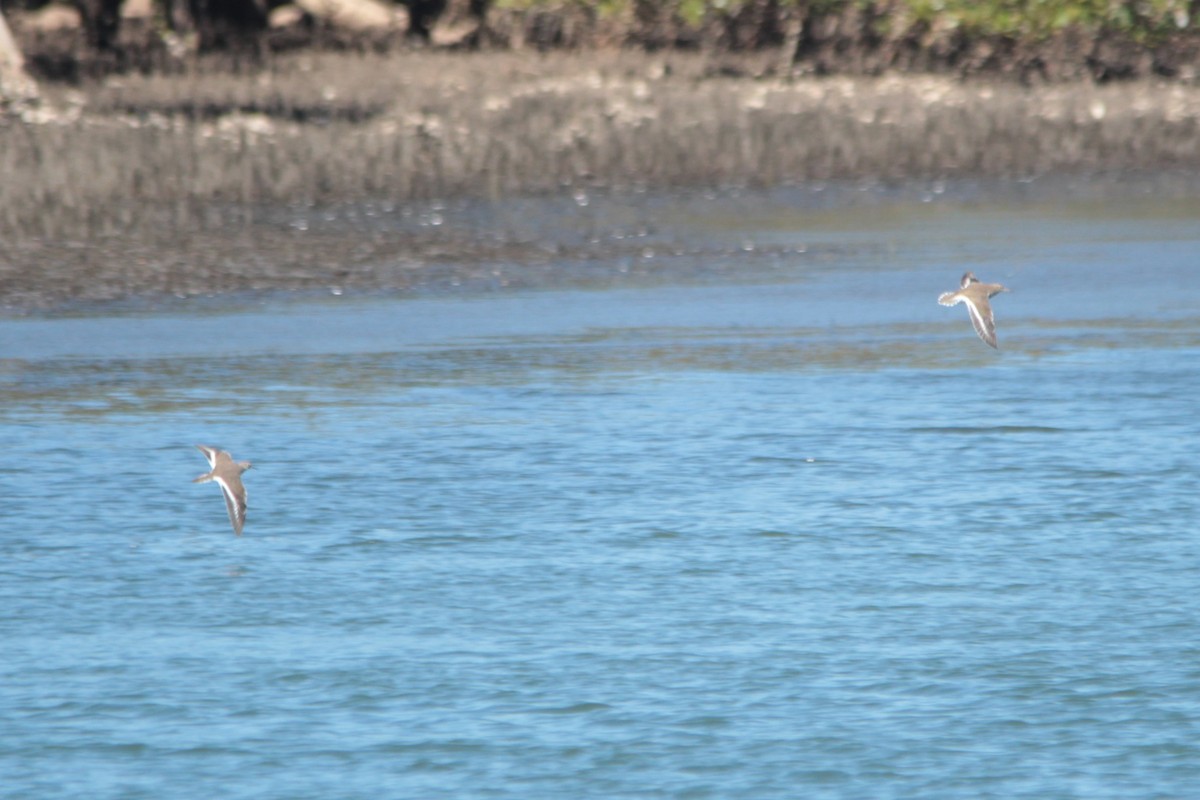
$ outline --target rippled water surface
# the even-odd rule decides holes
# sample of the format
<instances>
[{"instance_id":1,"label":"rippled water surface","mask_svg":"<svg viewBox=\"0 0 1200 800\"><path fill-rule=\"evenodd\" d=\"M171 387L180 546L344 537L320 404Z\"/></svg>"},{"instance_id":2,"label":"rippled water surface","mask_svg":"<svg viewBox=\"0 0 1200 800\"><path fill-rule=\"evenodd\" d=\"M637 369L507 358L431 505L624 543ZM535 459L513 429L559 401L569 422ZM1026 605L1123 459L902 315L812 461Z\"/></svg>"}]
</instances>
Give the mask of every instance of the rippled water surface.
<instances>
[{"instance_id":1,"label":"rippled water surface","mask_svg":"<svg viewBox=\"0 0 1200 800\"><path fill-rule=\"evenodd\" d=\"M571 290L251 300L145 312L0 320L0 642L0 777L10 798L714 797L1184 797L1200 785L1200 542L1196 534L1200 428L1200 233L1194 206L1171 209L1144 202L910 203L803 211L762 198L712 212L701 199L667 210L658 230L728 240L726 260L703 280L674 280L670 258L659 255L654 280ZM216 444L254 462L245 536L232 535L217 488L188 482L206 468L195 442ZM964 310L935 304L967 268L1013 289L995 300L1001 351L990 351L972 332Z\"/></svg>"}]
</instances>

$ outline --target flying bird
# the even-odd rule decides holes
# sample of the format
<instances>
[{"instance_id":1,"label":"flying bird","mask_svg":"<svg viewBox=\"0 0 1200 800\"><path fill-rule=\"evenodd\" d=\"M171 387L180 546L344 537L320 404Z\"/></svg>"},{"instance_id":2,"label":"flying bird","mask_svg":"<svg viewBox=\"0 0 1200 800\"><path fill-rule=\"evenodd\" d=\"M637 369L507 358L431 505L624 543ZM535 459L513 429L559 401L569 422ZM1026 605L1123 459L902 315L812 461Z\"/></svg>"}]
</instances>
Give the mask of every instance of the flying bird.
<instances>
[{"instance_id":1,"label":"flying bird","mask_svg":"<svg viewBox=\"0 0 1200 800\"><path fill-rule=\"evenodd\" d=\"M993 348L997 348L994 318L989 299L996 294L1009 291L1005 286L998 284L987 284L980 282L972 272L968 271L962 276L960 290L942 293L937 299L941 305L950 306L965 302L972 323L981 340Z\"/></svg>"},{"instance_id":2,"label":"flying bird","mask_svg":"<svg viewBox=\"0 0 1200 800\"><path fill-rule=\"evenodd\" d=\"M210 472L201 475L194 479L193 483L217 482L223 493L231 524L236 535L240 536L245 522L247 492L241 478L242 473L251 468L251 463L247 461L234 461L228 452L205 445L196 445L206 458L210 466Z\"/></svg>"}]
</instances>

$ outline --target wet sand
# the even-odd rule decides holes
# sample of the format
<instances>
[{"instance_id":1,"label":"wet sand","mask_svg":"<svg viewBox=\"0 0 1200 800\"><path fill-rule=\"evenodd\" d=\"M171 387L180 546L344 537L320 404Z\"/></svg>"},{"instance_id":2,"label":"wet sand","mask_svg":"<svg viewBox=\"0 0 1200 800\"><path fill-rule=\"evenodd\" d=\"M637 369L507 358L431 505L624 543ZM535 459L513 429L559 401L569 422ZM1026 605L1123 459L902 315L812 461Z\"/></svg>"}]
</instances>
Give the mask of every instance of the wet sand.
<instances>
[{"instance_id":1,"label":"wet sand","mask_svg":"<svg viewBox=\"0 0 1200 800\"><path fill-rule=\"evenodd\" d=\"M276 58L262 73L123 76L78 89L51 87L43 104L0 126L0 304L11 312L133 297L185 297L214 293L328 288L397 289L495 279L498 286L527 280L517 274L496 278L497 264L527 264L536 283L539 265L565 256L593 262L620 257L635 239L546 235L535 225L496 213L514 198L549 197L543 210L607 196L617 215L627 193L807 185L817 182L917 183L980 178L1026 180L1084 174L1168 174L1200 166L1200 87L1177 83L1063 84L1033 88L928 76L865 78L759 78L752 56L730 75L724 61L701 55L618 53L417 53L384 55L308 54ZM475 210L445 215L446 206Z\"/></svg>"}]
</instances>

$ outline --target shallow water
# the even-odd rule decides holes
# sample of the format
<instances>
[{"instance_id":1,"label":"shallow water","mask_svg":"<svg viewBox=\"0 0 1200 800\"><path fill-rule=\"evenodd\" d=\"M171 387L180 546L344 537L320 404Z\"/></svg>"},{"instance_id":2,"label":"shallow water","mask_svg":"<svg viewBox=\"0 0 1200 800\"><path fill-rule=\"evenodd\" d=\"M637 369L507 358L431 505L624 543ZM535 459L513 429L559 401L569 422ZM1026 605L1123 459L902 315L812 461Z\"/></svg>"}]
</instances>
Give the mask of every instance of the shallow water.
<instances>
[{"instance_id":1,"label":"shallow water","mask_svg":"<svg viewBox=\"0 0 1200 800\"><path fill-rule=\"evenodd\" d=\"M661 210L666 239L709 236L733 242L726 265L702 280L662 255L652 280L606 288L457 295L246 299L159 311L0 320L0 488L0 636L0 769L6 797L842 797L1179 797L1200 783L1200 564L1196 395L1200 394L1199 233L1193 206L1122 200L1067 204L1015 197L793 208L753 195L737 203L696 201ZM206 467L193 442L213 443L254 461L246 536L233 537L216 487L188 483ZM1013 290L995 299L1001 350L994 353L974 336L964 310L935 304L966 267Z\"/></svg>"}]
</instances>

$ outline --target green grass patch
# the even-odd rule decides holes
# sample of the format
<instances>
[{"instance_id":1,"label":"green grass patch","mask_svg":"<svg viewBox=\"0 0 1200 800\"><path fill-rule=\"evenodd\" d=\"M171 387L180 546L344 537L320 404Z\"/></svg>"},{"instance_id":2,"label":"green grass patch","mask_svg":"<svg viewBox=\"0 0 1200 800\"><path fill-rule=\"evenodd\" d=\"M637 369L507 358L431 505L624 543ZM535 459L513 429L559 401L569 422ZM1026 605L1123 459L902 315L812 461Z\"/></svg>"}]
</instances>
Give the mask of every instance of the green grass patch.
<instances>
[{"instance_id":1,"label":"green grass patch","mask_svg":"<svg viewBox=\"0 0 1200 800\"><path fill-rule=\"evenodd\" d=\"M1079 27L1089 30L1123 33L1138 40L1182 30L1197 30L1197 22L1189 7L1189 0L977 0L884 0L878 3L867 0L775 0L776 14L794 12L816 16L840 13L853 6L872 6L882 14L922 21L940 29L959 28L972 34L1042 39L1066 28ZM589 9L599 18L613 19L627 14L632 18L644 18L648 15L673 17L689 25L701 25L708 20L741 14L757 7L767 10L768 0L497 0L496 8L524 11L572 7Z\"/></svg>"}]
</instances>

